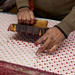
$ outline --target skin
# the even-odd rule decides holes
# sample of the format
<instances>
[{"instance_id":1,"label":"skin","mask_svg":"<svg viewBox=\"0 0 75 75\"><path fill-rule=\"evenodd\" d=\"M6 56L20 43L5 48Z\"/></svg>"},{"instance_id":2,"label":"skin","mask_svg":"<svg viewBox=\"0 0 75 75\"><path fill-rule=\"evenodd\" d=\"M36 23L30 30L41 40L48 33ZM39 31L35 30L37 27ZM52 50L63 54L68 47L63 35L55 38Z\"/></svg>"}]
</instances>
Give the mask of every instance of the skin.
<instances>
[{"instance_id":1,"label":"skin","mask_svg":"<svg viewBox=\"0 0 75 75\"><path fill-rule=\"evenodd\" d=\"M35 22L35 17L33 12L27 7L19 9L17 16L18 20L19 23L23 23L29 25L30 24L34 24Z\"/></svg>"},{"instance_id":2,"label":"skin","mask_svg":"<svg viewBox=\"0 0 75 75\"><path fill-rule=\"evenodd\" d=\"M45 34L36 41L34 45L36 46L42 43L43 42L44 42L41 47L40 47L36 53L36 54L40 54L40 53L45 51L46 49L47 51L47 52L51 53L55 51L61 44L64 40L65 38L64 34L56 27L51 27L53 28L48 29ZM35 23L35 18L34 14L29 8L25 7L26 8L21 8L18 13L17 16L19 24L20 23L33 24Z\"/></svg>"},{"instance_id":3,"label":"skin","mask_svg":"<svg viewBox=\"0 0 75 75\"><path fill-rule=\"evenodd\" d=\"M40 54L40 53L45 51L46 49L48 53L52 53L61 45L65 38L64 34L56 27L53 27L48 30L47 31L42 37L38 39L35 43L36 46L41 43L44 42L44 44L40 47L36 53L36 55Z\"/></svg>"}]
</instances>

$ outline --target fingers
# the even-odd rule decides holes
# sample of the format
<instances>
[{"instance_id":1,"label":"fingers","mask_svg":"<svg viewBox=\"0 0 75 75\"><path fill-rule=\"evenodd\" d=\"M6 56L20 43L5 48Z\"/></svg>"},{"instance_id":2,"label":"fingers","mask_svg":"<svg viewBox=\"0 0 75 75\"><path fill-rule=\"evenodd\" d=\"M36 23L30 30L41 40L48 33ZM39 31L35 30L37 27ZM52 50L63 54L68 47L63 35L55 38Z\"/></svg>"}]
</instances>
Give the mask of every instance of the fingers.
<instances>
[{"instance_id":1,"label":"fingers","mask_svg":"<svg viewBox=\"0 0 75 75\"><path fill-rule=\"evenodd\" d=\"M61 42L59 43L60 42L56 43L54 42L52 43L52 40L50 43L49 41L48 39L38 50L36 53L36 55L37 55L45 51L46 49L47 51L47 53L53 53L61 44ZM50 44L51 42L52 44L51 46ZM49 45L50 45L50 46L49 47Z\"/></svg>"},{"instance_id":2,"label":"fingers","mask_svg":"<svg viewBox=\"0 0 75 75\"><path fill-rule=\"evenodd\" d=\"M50 42L48 38L45 43L38 49L38 53L40 53L47 49Z\"/></svg>"},{"instance_id":3,"label":"fingers","mask_svg":"<svg viewBox=\"0 0 75 75\"><path fill-rule=\"evenodd\" d=\"M26 16L26 23L28 26L31 22L31 17L30 13L27 13Z\"/></svg>"},{"instance_id":4,"label":"fingers","mask_svg":"<svg viewBox=\"0 0 75 75\"><path fill-rule=\"evenodd\" d=\"M41 43L45 41L47 38L47 36L45 34L37 40L34 44L36 46Z\"/></svg>"},{"instance_id":5,"label":"fingers","mask_svg":"<svg viewBox=\"0 0 75 75\"><path fill-rule=\"evenodd\" d=\"M34 24L35 22L35 17L33 13L34 12L30 12L31 18L31 24Z\"/></svg>"},{"instance_id":6,"label":"fingers","mask_svg":"<svg viewBox=\"0 0 75 75\"><path fill-rule=\"evenodd\" d=\"M27 16L23 15L21 17L21 23L24 23L25 25L26 21L26 17Z\"/></svg>"},{"instance_id":7,"label":"fingers","mask_svg":"<svg viewBox=\"0 0 75 75\"><path fill-rule=\"evenodd\" d=\"M44 51L49 49L52 48L52 47L55 43L56 42L51 39L47 39L44 43L38 50L36 53L36 55L37 55L42 52L44 52Z\"/></svg>"},{"instance_id":8,"label":"fingers","mask_svg":"<svg viewBox=\"0 0 75 75\"><path fill-rule=\"evenodd\" d=\"M17 14L18 22L21 23L22 22L21 17L21 15Z\"/></svg>"},{"instance_id":9,"label":"fingers","mask_svg":"<svg viewBox=\"0 0 75 75\"><path fill-rule=\"evenodd\" d=\"M61 44L61 41L60 43L54 44L53 47L52 47L49 49L48 50L49 53L53 53Z\"/></svg>"},{"instance_id":10,"label":"fingers","mask_svg":"<svg viewBox=\"0 0 75 75\"><path fill-rule=\"evenodd\" d=\"M37 54L38 54L46 50L47 50L48 53L51 53L55 51L61 44L65 38L66 37L62 34L64 33L62 33L56 28L54 27L50 29L45 33L45 35L40 38L36 43L38 46L38 44L43 42L44 41L45 41L43 45L40 47L36 53Z\"/></svg>"},{"instance_id":11,"label":"fingers","mask_svg":"<svg viewBox=\"0 0 75 75\"><path fill-rule=\"evenodd\" d=\"M19 23L23 23L29 25L30 24L34 24L35 22L35 17L32 11L28 10L30 11L24 11L26 10L22 11L19 11L17 15L18 21Z\"/></svg>"}]
</instances>

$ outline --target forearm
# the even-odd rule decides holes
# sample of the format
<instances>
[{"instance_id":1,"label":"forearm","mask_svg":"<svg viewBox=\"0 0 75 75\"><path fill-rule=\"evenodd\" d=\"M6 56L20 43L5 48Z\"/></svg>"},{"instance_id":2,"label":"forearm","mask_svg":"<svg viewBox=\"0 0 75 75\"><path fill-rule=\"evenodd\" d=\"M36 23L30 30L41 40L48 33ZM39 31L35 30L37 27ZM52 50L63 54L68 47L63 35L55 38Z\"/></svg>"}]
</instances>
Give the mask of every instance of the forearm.
<instances>
[{"instance_id":1,"label":"forearm","mask_svg":"<svg viewBox=\"0 0 75 75\"><path fill-rule=\"evenodd\" d=\"M23 6L28 6L29 8L29 0L16 0L16 4L18 8L22 7Z\"/></svg>"},{"instance_id":2,"label":"forearm","mask_svg":"<svg viewBox=\"0 0 75 75\"><path fill-rule=\"evenodd\" d=\"M75 30L75 5L72 9L72 11L60 22L57 26L61 28L61 30L63 30L68 37L69 33Z\"/></svg>"}]
</instances>

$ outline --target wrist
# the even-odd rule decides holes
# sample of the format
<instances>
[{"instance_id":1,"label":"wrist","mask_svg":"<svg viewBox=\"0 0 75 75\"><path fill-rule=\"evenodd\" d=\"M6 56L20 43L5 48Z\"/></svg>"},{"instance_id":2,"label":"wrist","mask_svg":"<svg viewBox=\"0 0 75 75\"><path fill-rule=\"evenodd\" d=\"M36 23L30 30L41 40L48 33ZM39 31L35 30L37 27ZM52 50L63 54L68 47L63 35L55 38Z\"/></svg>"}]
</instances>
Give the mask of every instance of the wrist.
<instances>
[{"instance_id":1,"label":"wrist","mask_svg":"<svg viewBox=\"0 0 75 75\"><path fill-rule=\"evenodd\" d=\"M53 27L57 27L64 35L67 40L67 35L66 34L59 26L56 25Z\"/></svg>"},{"instance_id":2,"label":"wrist","mask_svg":"<svg viewBox=\"0 0 75 75\"><path fill-rule=\"evenodd\" d=\"M31 9L27 6L20 6L22 7L18 8L18 12L19 11L26 9Z\"/></svg>"}]
</instances>

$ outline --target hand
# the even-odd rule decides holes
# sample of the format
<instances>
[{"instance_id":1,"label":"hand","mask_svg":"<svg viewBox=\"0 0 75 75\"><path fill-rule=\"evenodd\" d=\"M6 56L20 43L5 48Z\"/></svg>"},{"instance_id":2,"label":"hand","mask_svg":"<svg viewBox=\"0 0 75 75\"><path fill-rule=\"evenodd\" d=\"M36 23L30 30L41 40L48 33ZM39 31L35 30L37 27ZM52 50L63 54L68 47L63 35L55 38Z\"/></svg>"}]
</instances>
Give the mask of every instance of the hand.
<instances>
[{"instance_id":1,"label":"hand","mask_svg":"<svg viewBox=\"0 0 75 75\"><path fill-rule=\"evenodd\" d=\"M51 53L54 52L60 46L64 39L65 39L65 37L64 34L57 27L53 27L47 30L45 34L35 42L35 45L41 44L40 43L44 42L44 44L38 49L38 51L35 53L38 54L44 51L47 50L47 52ZM45 42L44 42L45 41Z\"/></svg>"},{"instance_id":2,"label":"hand","mask_svg":"<svg viewBox=\"0 0 75 75\"><path fill-rule=\"evenodd\" d=\"M34 24L35 20L34 13L27 7L19 9L17 16L18 20L19 23L23 23L28 25L29 24Z\"/></svg>"}]
</instances>

